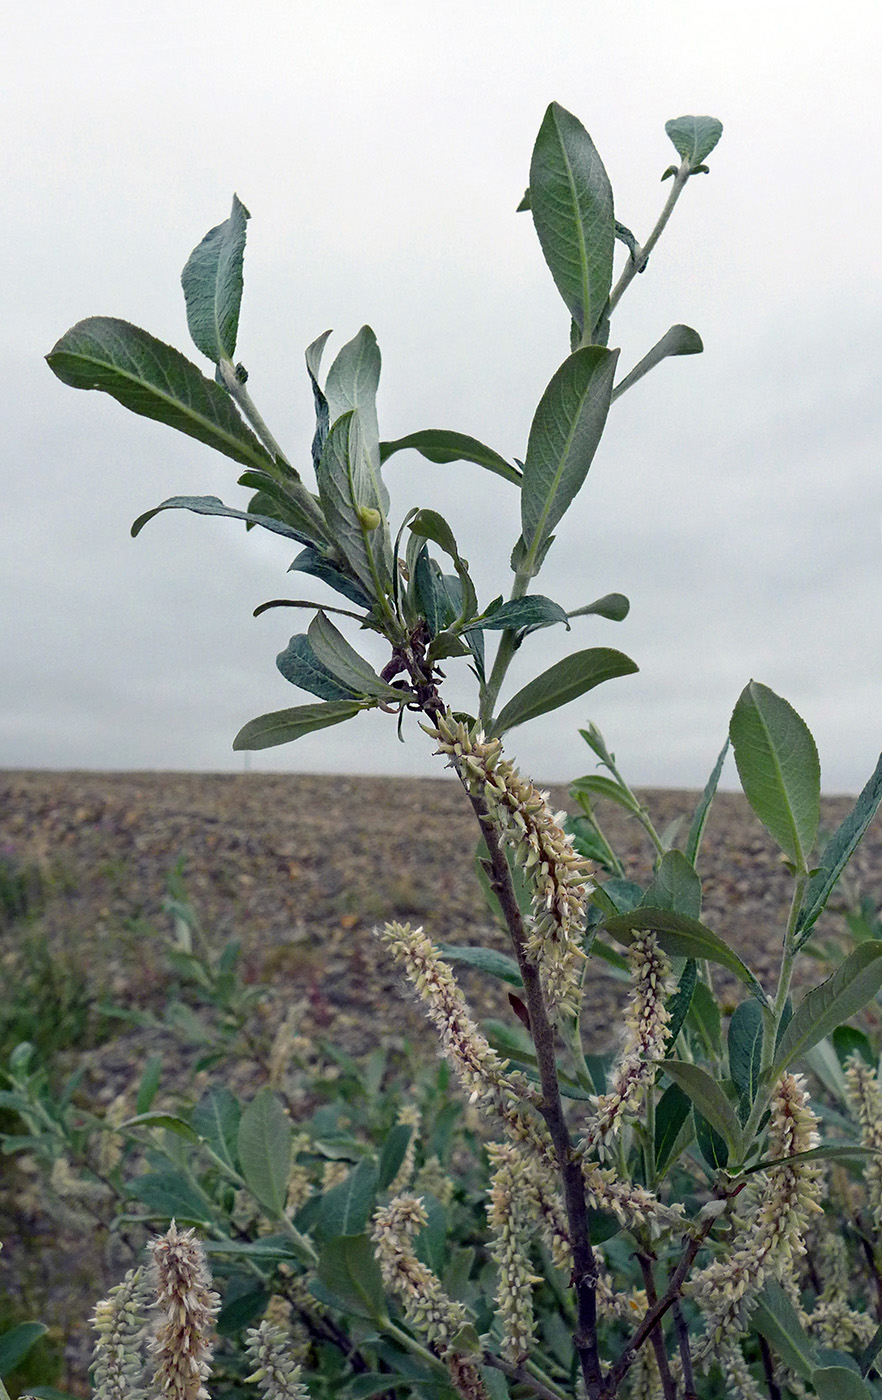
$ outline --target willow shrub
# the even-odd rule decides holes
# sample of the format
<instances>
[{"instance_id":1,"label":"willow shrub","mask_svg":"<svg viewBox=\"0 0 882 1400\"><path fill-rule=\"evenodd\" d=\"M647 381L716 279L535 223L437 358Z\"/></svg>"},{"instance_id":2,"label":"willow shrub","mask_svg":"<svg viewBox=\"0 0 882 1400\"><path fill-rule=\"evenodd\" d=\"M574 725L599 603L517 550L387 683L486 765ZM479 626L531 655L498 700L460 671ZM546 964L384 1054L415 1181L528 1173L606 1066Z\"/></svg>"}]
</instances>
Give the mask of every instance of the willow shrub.
<instances>
[{"instance_id":1,"label":"willow shrub","mask_svg":"<svg viewBox=\"0 0 882 1400\"><path fill-rule=\"evenodd\" d=\"M881 1394L877 1321L882 1211L882 1093L866 1037L840 1028L869 1004L882 984L882 940L864 940L791 1009L793 966L882 796L882 764L818 857L820 762L809 729L787 701L751 679L733 707L729 735L745 796L786 860L794 885L776 985L765 988L731 945L701 920L700 840L724 756L718 760L681 849L657 836L593 726L582 733L610 776L593 773L575 785L582 815L567 823L505 754L519 726L638 668L611 646L580 648L507 696L510 661L538 628L625 617L627 600L615 592L571 609L536 591L535 581L596 454L612 403L665 358L702 350L696 331L675 325L623 376L609 342L613 313L723 131L712 117L679 117L665 127L677 154L666 204L643 245L615 217L610 181L589 135L574 116L552 103L536 138L524 201L570 322L570 348L537 404L523 461L509 459L460 431L421 429L395 441L381 440L375 407L381 357L371 328L363 327L320 375L326 332L305 351L316 416L310 487L265 425L235 357L248 212L241 203L193 250L182 276L190 336L214 368L213 378L141 329L109 317L86 319L64 334L47 358L54 374L73 387L104 390L126 407L207 443L237 463L251 500L240 510L214 497L173 497L138 518L132 534L168 508L232 517L298 544L291 570L318 580L346 605L277 598L261 606L306 609L313 618L276 659L281 673L315 700L252 720L235 737L236 750L268 748L381 708L400 726L410 714L461 781L483 841L479 868L511 938L510 958L469 947L441 951L410 925L386 925L378 937L413 985L479 1119L487 1190L477 1202L470 1160L457 1155L427 1183L411 1151L418 1120L402 1120L329 1187L310 1170L310 1149L269 1089L241 1110L225 1099L155 1124L171 1136L177 1186L190 1180L200 1203L147 1201L152 1218L177 1218L154 1246L154 1278L134 1273L98 1311L97 1392L121 1395L136 1384L196 1396L209 1383L211 1326L219 1307L191 1223L242 1261L264 1290L289 1301L248 1333L246 1374L269 1395L567 1396L816 1394L829 1400ZM522 505L508 600L481 601L450 522L418 504L391 516L383 463L405 447L440 465L460 458L496 475ZM631 979L623 1042L609 1066L584 1055L579 1022L584 984L611 964ZM614 798L644 820L656 847L655 875L646 889L627 880L593 813L597 797ZM457 960L473 963L512 984L512 1025L479 1028L452 971ZM444 697L444 670L463 662L476 680L472 712L451 711ZM389 659L378 672L340 630L355 623L385 640ZM723 1037L713 969L734 974L744 993ZM157 1314L153 1382L142 1380L140 1318L150 1299ZM236 1189L252 1203L236 1231L220 1223ZM826 1098L813 1104L799 1066L818 1069ZM625 244L624 268L614 282L615 241Z\"/></svg>"}]
</instances>

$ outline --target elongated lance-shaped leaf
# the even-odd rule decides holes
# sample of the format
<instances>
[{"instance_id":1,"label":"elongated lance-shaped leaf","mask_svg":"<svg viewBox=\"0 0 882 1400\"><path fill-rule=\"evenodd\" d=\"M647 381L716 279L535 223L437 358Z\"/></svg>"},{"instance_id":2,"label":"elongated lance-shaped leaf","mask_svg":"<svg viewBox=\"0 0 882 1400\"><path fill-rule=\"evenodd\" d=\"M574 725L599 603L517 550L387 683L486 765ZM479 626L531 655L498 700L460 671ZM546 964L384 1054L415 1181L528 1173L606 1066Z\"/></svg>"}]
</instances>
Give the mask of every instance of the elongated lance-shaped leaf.
<instances>
[{"instance_id":1,"label":"elongated lance-shaped leaf","mask_svg":"<svg viewBox=\"0 0 882 1400\"><path fill-rule=\"evenodd\" d=\"M777 1047L773 1076L777 1077L793 1062L830 1034L834 1029L867 1006L882 986L882 940L872 940L862 944L849 955L826 981L808 993L799 1004Z\"/></svg>"},{"instance_id":2,"label":"elongated lance-shaped leaf","mask_svg":"<svg viewBox=\"0 0 882 1400\"><path fill-rule=\"evenodd\" d=\"M375 335L369 326L364 326L353 339L343 346L334 360L328 373L324 391L328 406L330 423L332 427L339 417L352 409L357 409L361 426L368 467L383 515L388 514L389 497L380 475L380 457L376 399L381 369L381 358Z\"/></svg>"},{"instance_id":3,"label":"elongated lance-shaped leaf","mask_svg":"<svg viewBox=\"0 0 882 1400\"><path fill-rule=\"evenodd\" d=\"M252 1101L243 1110L239 1125L237 1149L243 1175L250 1191L276 1216L282 1216L285 1211L293 1141L293 1131L290 1120L277 1096L266 1088L260 1090Z\"/></svg>"},{"instance_id":4,"label":"elongated lance-shaped leaf","mask_svg":"<svg viewBox=\"0 0 882 1400\"><path fill-rule=\"evenodd\" d=\"M464 560L459 553L457 544L451 528L443 516L434 510L424 509L417 512L407 524L412 533L422 538L431 540L441 548L453 561L463 591L458 611L461 618L466 621L473 616L477 610L477 595L469 573L468 561Z\"/></svg>"},{"instance_id":5,"label":"elongated lance-shaped leaf","mask_svg":"<svg viewBox=\"0 0 882 1400\"><path fill-rule=\"evenodd\" d=\"M356 701L343 700L289 708L263 715L247 723L239 732L233 742L233 750L238 751L255 751L291 742L309 733L349 720L359 713L364 706Z\"/></svg>"},{"instance_id":6,"label":"elongated lance-shaped leaf","mask_svg":"<svg viewBox=\"0 0 882 1400\"><path fill-rule=\"evenodd\" d=\"M326 701L338 701L357 700L362 698L357 688L343 682L317 658L307 635L299 634L291 637L287 647L276 657L276 666L282 676L292 684Z\"/></svg>"},{"instance_id":7,"label":"elongated lance-shaped leaf","mask_svg":"<svg viewBox=\"0 0 882 1400\"><path fill-rule=\"evenodd\" d=\"M853 807L830 839L822 854L819 866L807 886L797 922L797 948L804 944L845 867L860 842L882 801L882 754L877 765Z\"/></svg>"},{"instance_id":8,"label":"elongated lance-shaped leaf","mask_svg":"<svg viewBox=\"0 0 882 1400\"><path fill-rule=\"evenodd\" d=\"M474 628L485 630L519 630L523 628L532 630L562 622L570 630L568 615L561 606L543 595L528 595L502 604L490 614L477 619L462 631Z\"/></svg>"},{"instance_id":9,"label":"elongated lance-shaped leaf","mask_svg":"<svg viewBox=\"0 0 882 1400\"><path fill-rule=\"evenodd\" d=\"M380 442L379 447L381 463L397 452L409 448L417 451L429 461L441 465L460 460L473 462L517 485L521 482L522 474L520 469L506 461L502 456L473 437L449 430L430 429L415 432L397 440Z\"/></svg>"},{"instance_id":10,"label":"elongated lance-shaped leaf","mask_svg":"<svg viewBox=\"0 0 882 1400\"><path fill-rule=\"evenodd\" d=\"M761 1069L764 1034L763 1012L755 1000L749 999L739 1004L731 1017L728 1034L728 1049L730 1074L740 1093L748 1105L752 1105L758 1089Z\"/></svg>"},{"instance_id":11,"label":"elongated lance-shaped leaf","mask_svg":"<svg viewBox=\"0 0 882 1400\"><path fill-rule=\"evenodd\" d=\"M274 504L274 510L259 509L249 502L249 512L268 515L289 525L310 541L323 544L327 542L327 533L322 527L319 499L298 483L294 495L288 484L270 477L266 473L247 469L238 479L238 484L253 488L265 502L268 497Z\"/></svg>"},{"instance_id":12,"label":"elongated lance-shaped leaf","mask_svg":"<svg viewBox=\"0 0 882 1400\"><path fill-rule=\"evenodd\" d=\"M751 1322L752 1328L767 1340L783 1362L805 1380L809 1381L817 1364L815 1343L806 1333L789 1297L776 1279L769 1279L759 1295Z\"/></svg>"},{"instance_id":13,"label":"elongated lance-shaped leaf","mask_svg":"<svg viewBox=\"0 0 882 1400\"><path fill-rule=\"evenodd\" d=\"M341 632L334 626L323 612L319 611L309 627L307 635L315 658L342 684L349 687L358 694L388 701L400 701L406 697L406 693L385 683L366 659L350 646Z\"/></svg>"},{"instance_id":14,"label":"elongated lance-shaped leaf","mask_svg":"<svg viewBox=\"0 0 882 1400\"><path fill-rule=\"evenodd\" d=\"M78 323L63 335L46 358L56 377L72 387L105 391L131 411L164 423L212 447L241 464L275 475L276 469L273 460L240 416L228 393L198 370L184 355L134 325L113 317L92 317Z\"/></svg>"},{"instance_id":15,"label":"elongated lance-shaped leaf","mask_svg":"<svg viewBox=\"0 0 882 1400\"><path fill-rule=\"evenodd\" d=\"M664 853L651 883L644 892L638 907L662 908L681 914L696 921L700 919L702 898L701 881L693 866L679 850L671 849Z\"/></svg>"},{"instance_id":16,"label":"elongated lance-shaped leaf","mask_svg":"<svg viewBox=\"0 0 882 1400\"><path fill-rule=\"evenodd\" d=\"M708 960L728 968L746 985L762 1004L767 1004L767 997L754 975L734 950L709 928L699 921L672 910L640 907L607 918L604 922L607 929L616 939L626 945L631 944L635 931L651 931L655 933L659 944L668 955ZM607 889L612 882L606 882L602 888Z\"/></svg>"},{"instance_id":17,"label":"elongated lance-shaped leaf","mask_svg":"<svg viewBox=\"0 0 882 1400\"><path fill-rule=\"evenodd\" d=\"M544 392L532 422L523 474L521 504L523 553L522 572L536 573L550 535L583 484L601 438L608 412L618 352L594 346L578 350L563 362Z\"/></svg>"},{"instance_id":18,"label":"elongated lance-shaped leaf","mask_svg":"<svg viewBox=\"0 0 882 1400\"><path fill-rule=\"evenodd\" d=\"M639 668L632 660L619 651L608 648L590 648L571 655L549 668L520 690L503 708L490 727L492 736L499 737L507 731L529 720L558 708L607 680L637 672Z\"/></svg>"},{"instance_id":19,"label":"elongated lance-shaped leaf","mask_svg":"<svg viewBox=\"0 0 882 1400\"><path fill-rule=\"evenodd\" d=\"M293 527L272 517L247 511L242 511L226 506L217 496L199 497L178 496L170 498L139 516L131 526L131 536L136 537L147 523L160 512L171 509L184 509L198 514L228 517L263 527L269 531L301 543L308 543L310 538Z\"/></svg>"},{"instance_id":20,"label":"elongated lance-shaped leaf","mask_svg":"<svg viewBox=\"0 0 882 1400\"><path fill-rule=\"evenodd\" d=\"M665 131L681 158L688 161L692 171L702 164L721 138L723 126L719 120L708 116L683 116L669 121L665 123Z\"/></svg>"},{"instance_id":21,"label":"elongated lance-shaped leaf","mask_svg":"<svg viewBox=\"0 0 882 1400\"><path fill-rule=\"evenodd\" d=\"M820 768L816 744L806 724L788 702L760 683L749 681L736 704L730 723L730 736L743 789L754 812L787 856L801 871L805 871L817 832L820 812Z\"/></svg>"},{"instance_id":22,"label":"elongated lance-shaped leaf","mask_svg":"<svg viewBox=\"0 0 882 1400\"><path fill-rule=\"evenodd\" d=\"M530 207L543 254L559 291L586 343L590 343L606 306L612 279L615 226L612 189L602 161L589 135L578 119L557 103L552 103L545 113L532 154L529 183Z\"/></svg>"},{"instance_id":23,"label":"elongated lance-shaped leaf","mask_svg":"<svg viewBox=\"0 0 882 1400\"><path fill-rule=\"evenodd\" d=\"M686 844L685 853L692 864L696 864L703 834L713 799L717 788L729 747L729 739L727 738L714 766L692 818Z\"/></svg>"},{"instance_id":24,"label":"elongated lance-shaped leaf","mask_svg":"<svg viewBox=\"0 0 882 1400\"><path fill-rule=\"evenodd\" d=\"M369 469L358 410L350 410L333 424L323 450L317 474L319 494L329 531L360 584L372 599L388 585L391 565L391 547L384 508L376 493Z\"/></svg>"},{"instance_id":25,"label":"elongated lance-shaped leaf","mask_svg":"<svg viewBox=\"0 0 882 1400\"><path fill-rule=\"evenodd\" d=\"M703 343L697 332L684 325L679 324L670 328L660 340L614 388L612 395L613 402L631 387L665 358L683 355L701 353L703 349Z\"/></svg>"},{"instance_id":26,"label":"elongated lance-shaped leaf","mask_svg":"<svg viewBox=\"0 0 882 1400\"><path fill-rule=\"evenodd\" d=\"M330 414L328 402L319 382L320 365L325 344L331 333L330 329L314 340L307 348L305 355L306 365L312 388L315 408L316 424L311 450L314 470L317 470L321 455L330 428Z\"/></svg>"},{"instance_id":27,"label":"elongated lance-shaped leaf","mask_svg":"<svg viewBox=\"0 0 882 1400\"><path fill-rule=\"evenodd\" d=\"M188 325L193 342L204 355L216 364L222 359L232 360L235 353L243 283L243 261L249 212L234 193L230 217L209 231L191 254L183 270L181 279L185 298Z\"/></svg>"},{"instance_id":28,"label":"elongated lance-shaped leaf","mask_svg":"<svg viewBox=\"0 0 882 1400\"><path fill-rule=\"evenodd\" d=\"M661 1062L662 1069L689 1097L695 1106L708 1122L725 1140L736 1159L740 1159L742 1152L742 1131L736 1113L719 1084L704 1070L696 1065L672 1059L666 1059Z\"/></svg>"},{"instance_id":29,"label":"elongated lance-shaped leaf","mask_svg":"<svg viewBox=\"0 0 882 1400\"><path fill-rule=\"evenodd\" d=\"M291 563L289 571L301 571L320 579L359 607L366 609L371 608L371 600L359 584L341 569L339 565L329 559L317 549L307 546Z\"/></svg>"},{"instance_id":30,"label":"elongated lance-shaped leaf","mask_svg":"<svg viewBox=\"0 0 882 1400\"><path fill-rule=\"evenodd\" d=\"M378 1168L376 1162L370 1158L363 1158L348 1174L346 1178L322 1196L318 1226L322 1235L328 1238L341 1235L354 1236L361 1234L367 1225L374 1206L378 1180Z\"/></svg>"}]
</instances>

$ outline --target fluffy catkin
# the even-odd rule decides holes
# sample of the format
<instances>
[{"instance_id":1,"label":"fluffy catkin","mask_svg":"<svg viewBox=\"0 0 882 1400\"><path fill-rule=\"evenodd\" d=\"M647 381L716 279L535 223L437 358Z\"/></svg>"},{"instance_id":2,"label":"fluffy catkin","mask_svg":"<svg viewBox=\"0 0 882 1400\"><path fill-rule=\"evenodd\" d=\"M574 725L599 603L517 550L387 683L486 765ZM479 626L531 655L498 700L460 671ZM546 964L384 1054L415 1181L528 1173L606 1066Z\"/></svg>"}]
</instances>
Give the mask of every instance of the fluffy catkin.
<instances>
[{"instance_id":1,"label":"fluffy catkin","mask_svg":"<svg viewBox=\"0 0 882 1400\"><path fill-rule=\"evenodd\" d=\"M740 1242L693 1277L683 1291L697 1303L707 1317L705 1334L696 1347L696 1360L706 1364L733 1348L745 1328L757 1294L768 1276L782 1277L790 1270L794 1257L805 1252L804 1234L811 1215L821 1210L818 1199L821 1192L820 1168L813 1163L796 1162L768 1168L754 1191L744 1192L747 1199L739 1220ZM771 1159L793 1157L818 1145L817 1121L810 1107L802 1076L786 1072L778 1082L771 1097L767 1153Z\"/></svg>"},{"instance_id":2,"label":"fluffy catkin","mask_svg":"<svg viewBox=\"0 0 882 1400\"><path fill-rule=\"evenodd\" d=\"M205 1384L210 1374L213 1323L219 1308L219 1296L211 1289L211 1277L202 1247L193 1230L179 1231L173 1221L165 1234L149 1243L153 1264L153 1279L159 1316L151 1346L155 1358L154 1387L165 1400L208 1400L209 1394Z\"/></svg>"},{"instance_id":3,"label":"fluffy catkin","mask_svg":"<svg viewBox=\"0 0 882 1400\"><path fill-rule=\"evenodd\" d=\"M576 853L570 837L561 829L565 813L554 814L545 795L536 790L502 754L500 740L485 740L479 729L471 730L448 714L438 718L436 728L427 731L438 741L438 752L447 755L468 790L483 801L503 843L509 847L531 890L531 914L524 953L538 969L548 1009L569 1018L577 1016L581 1001L581 976L585 959L583 949L586 903L594 886L590 876L591 864Z\"/></svg>"},{"instance_id":4,"label":"fluffy catkin","mask_svg":"<svg viewBox=\"0 0 882 1400\"><path fill-rule=\"evenodd\" d=\"M142 1269L128 1271L121 1283L111 1290L107 1298L97 1303L92 1321L96 1336L93 1360L93 1400L145 1400L148 1391L144 1388L145 1372L143 1345L147 1330L146 1312L154 1293Z\"/></svg>"}]
</instances>

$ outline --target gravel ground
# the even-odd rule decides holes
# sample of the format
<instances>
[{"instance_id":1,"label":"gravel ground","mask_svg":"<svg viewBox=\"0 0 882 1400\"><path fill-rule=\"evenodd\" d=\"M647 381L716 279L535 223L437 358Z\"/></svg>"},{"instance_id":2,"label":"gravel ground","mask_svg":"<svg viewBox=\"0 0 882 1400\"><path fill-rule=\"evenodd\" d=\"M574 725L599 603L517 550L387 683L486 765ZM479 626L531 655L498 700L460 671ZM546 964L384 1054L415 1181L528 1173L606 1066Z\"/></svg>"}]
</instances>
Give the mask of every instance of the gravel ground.
<instances>
[{"instance_id":1,"label":"gravel ground","mask_svg":"<svg viewBox=\"0 0 882 1400\"><path fill-rule=\"evenodd\" d=\"M504 937L490 918L474 873L475 825L470 809L456 781L319 776L13 772L0 773L0 857L41 868L44 904L28 929L65 969L85 975L90 995L133 1010L162 1005L166 977L164 955L170 921L162 909L168 872L183 857L187 891L211 945L218 948L234 935L242 944L241 966L247 981L271 981L284 995L305 1003L303 1030L326 1036L356 1053L367 1050L384 1032L430 1049L423 1021L371 934L387 918L421 923L438 942L484 943L505 949ZM769 984L789 903L790 881L774 847L740 795L718 794L707 826L701 861L705 892L703 917ZM58 1246L69 1251L61 1270L84 1318L115 1263L81 1245L75 1260L57 1224L9 1206L9 1197L23 1201L20 1180L0 1161L8 1189L0 1209L7 1246L0 1258L0 1289L19 1290L23 1272L37 1294L46 1275L59 1280ZM151 1047L151 1032L127 1031L87 1054L84 1091L99 1108L118 1092ZM604 811L604 827L633 879L647 880L652 854L638 824L611 806ZM593 1049L610 1044L621 987L601 974L592 985L586 1027ZM877 820L850 868L858 887L882 905L882 827ZM641 793L658 830L685 814L685 831L698 794L666 790ZM468 993L483 1014L510 1014L498 985L466 977ZM21 954L1 923L0 963L12 987ZM61 1384L82 1388L83 1335L69 1340L70 1370ZM854 799L831 797L823 803L822 826L834 828ZM841 916L824 915L828 932L841 931ZM555 807L567 806L566 790L551 789ZM741 994L721 977L723 995L737 1001Z\"/></svg>"}]
</instances>

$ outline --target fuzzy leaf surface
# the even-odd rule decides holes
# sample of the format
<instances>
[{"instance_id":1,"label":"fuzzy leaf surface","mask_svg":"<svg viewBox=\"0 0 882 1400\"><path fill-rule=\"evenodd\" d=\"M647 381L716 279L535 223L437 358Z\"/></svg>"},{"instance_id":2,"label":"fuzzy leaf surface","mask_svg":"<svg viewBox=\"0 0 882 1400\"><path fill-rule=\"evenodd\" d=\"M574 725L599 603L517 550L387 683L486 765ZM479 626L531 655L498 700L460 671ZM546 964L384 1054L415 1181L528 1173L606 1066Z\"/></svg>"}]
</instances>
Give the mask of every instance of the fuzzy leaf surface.
<instances>
[{"instance_id":1,"label":"fuzzy leaf surface","mask_svg":"<svg viewBox=\"0 0 882 1400\"><path fill-rule=\"evenodd\" d=\"M571 655L546 670L515 694L493 722L491 732L493 737L499 737L507 731L540 715L556 709L608 680L637 672L638 668L632 660L619 651L608 648L590 648Z\"/></svg>"},{"instance_id":2,"label":"fuzzy leaf surface","mask_svg":"<svg viewBox=\"0 0 882 1400\"><path fill-rule=\"evenodd\" d=\"M261 1089L250 1103L243 1109L238 1132L238 1154L243 1175L252 1194L278 1218L285 1213L288 1180L290 1176L293 1136L291 1123L278 1097L268 1089Z\"/></svg>"},{"instance_id":3,"label":"fuzzy leaf surface","mask_svg":"<svg viewBox=\"0 0 882 1400\"><path fill-rule=\"evenodd\" d=\"M686 844L685 856L695 865L697 860L703 834L713 799L715 795L729 747L729 739L727 738L714 766L692 818Z\"/></svg>"},{"instance_id":4,"label":"fuzzy leaf surface","mask_svg":"<svg viewBox=\"0 0 882 1400\"><path fill-rule=\"evenodd\" d=\"M767 1340L783 1362L808 1382L816 1365L816 1347L805 1331L791 1302L778 1280L772 1279L767 1281L758 1297L756 1309L751 1320L751 1327Z\"/></svg>"},{"instance_id":5,"label":"fuzzy leaf surface","mask_svg":"<svg viewBox=\"0 0 882 1400\"><path fill-rule=\"evenodd\" d=\"M542 251L559 292L579 329L590 340L606 306L612 280L615 225L612 188L601 159L586 129L577 118L555 102L547 108L533 150L529 180L530 207Z\"/></svg>"},{"instance_id":6,"label":"fuzzy leaf surface","mask_svg":"<svg viewBox=\"0 0 882 1400\"><path fill-rule=\"evenodd\" d=\"M373 1209L378 1181L378 1168L376 1162L369 1158L364 1158L348 1174L344 1180L323 1195L319 1217L319 1226L325 1236L330 1237L338 1235L357 1236L365 1230Z\"/></svg>"},{"instance_id":7,"label":"fuzzy leaf surface","mask_svg":"<svg viewBox=\"0 0 882 1400\"><path fill-rule=\"evenodd\" d=\"M301 571L319 579L360 608L369 609L371 605L370 598L357 582L348 575L337 565L311 546L307 546L294 560L289 567L289 571Z\"/></svg>"},{"instance_id":8,"label":"fuzzy leaf surface","mask_svg":"<svg viewBox=\"0 0 882 1400\"><path fill-rule=\"evenodd\" d=\"M755 1000L751 999L738 1004L731 1017L728 1034L728 1047L730 1074L736 1086L748 1105L752 1105L758 1089L761 1067L764 1032L763 1020L761 1008Z\"/></svg>"},{"instance_id":9,"label":"fuzzy leaf surface","mask_svg":"<svg viewBox=\"0 0 882 1400\"><path fill-rule=\"evenodd\" d=\"M626 618L630 610L630 603L628 598L622 594L614 592L602 596L591 603L571 611L567 614L570 619L580 616L597 615L613 621L621 621Z\"/></svg>"},{"instance_id":10,"label":"fuzzy leaf surface","mask_svg":"<svg viewBox=\"0 0 882 1400\"><path fill-rule=\"evenodd\" d=\"M844 819L825 847L817 870L807 885L797 922L797 947L802 946L823 909L843 870L859 844L882 802L882 754L873 773L864 787L854 806Z\"/></svg>"},{"instance_id":11,"label":"fuzzy leaf surface","mask_svg":"<svg viewBox=\"0 0 882 1400\"><path fill-rule=\"evenodd\" d=\"M367 451L358 412L352 409L334 422L324 446L317 473L319 496L330 532L360 584L372 599L377 589L376 575L382 585L389 576L391 557L385 506L377 492L367 458ZM380 523L377 529L367 529L362 513L365 509L379 511Z\"/></svg>"},{"instance_id":12,"label":"fuzzy leaf surface","mask_svg":"<svg viewBox=\"0 0 882 1400\"><path fill-rule=\"evenodd\" d=\"M183 270L181 280L185 298L188 325L192 341L205 356L216 364L222 359L232 360L235 354L243 283L243 261L249 212L234 193L230 217L209 231L191 254Z\"/></svg>"},{"instance_id":13,"label":"fuzzy leaf surface","mask_svg":"<svg viewBox=\"0 0 882 1400\"><path fill-rule=\"evenodd\" d=\"M380 458L376 398L381 369L381 356L374 332L369 326L363 326L353 339L342 347L332 364L327 376L324 392L327 401L331 428L342 415L353 409L357 410L362 430L365 451L375 494L380 502L381 513L386 516L389 506L389 497L380 477Z\"/></svg>"},{"instance_id":14,"label":"fuzzy leaf surface","mask_svg":"<svg viewBox=\"0 0 882 1400\"><path fill-rule=\"evenodd\" d=\"M172 509L184 509L200 515L220 516L244 521L249 524L258 525L274 533L301 543L310 544L310 536L275 518L247 511L242 511L226 506L219 498L212 496L200 497L176 496L145 512L135 520L131 527L131 537L136 537L147 523L162 511Z\"/></svg>"},{"instance_id":15,"label":"fuzzy leaf surface","mask_svg":"<svg viewBox=\"0 0 882 1400\"><path fill-rule=\"evenodd\" d=\"M806 724L788 702L760 683L749 681L736 704L730 723L730 735L740 780L752 809L788 858L801 870L805 870L816 837L820 812L820 768L816 744Z\"/></svg>"},{"instance_id":16,"label":"fuzzy leaf surface","mask_svg":"<svg viewBox=\"0 0 882 1400\"><path fill-rule=\"evenodd\" d=\"M274 462L239 414L227 391L201 373L184 355L134 325L113 317L92 317L78 323L62 336L46 359L56 376L71 387L105 391L130 411L164 423L204 443L245 466L273 472Z\"/></svg>"},{"instance_id":17,"label":"fuzzy leaf surface","mask_svg":"<svg viewBox=\"0 0 882 1400\"><path fill-rule=\"evenodd\" d=\"M671 327L659 341L615 387L612 394L612 401L614 401L666 358L703 352L703 343L698 333L689 327L679 324Z\"/></svg>"},{"instance_id":18,"label":"fuzzy leaf surface","mask_svg":"<svg viewBox=\"0 0 882 1400\"><path fill-rule=\"evenodd\" d=\"M357 1315L368 1318L382 1326L387 1317L383 1286L379 1268L374 1256L372 1244L366 1234L354 1236L339 1236L328 1241L322 1250L318 1267L318 1275L323 1285Z\"/></svg>"},{"instance_id":19,"label":"fuzzy leaf surface","mask_svg":"<svg viewBox=\"0 0 882 1400\"><path fill-rule=\"evenodd\" d=\"M481 466L516 485L521 485L522 472L500 455L471 436L448 430L428 429L415 432L397 440L381 442L379 446L380 459L383 463L396 452L410 448L417 451L428 460L437 464L446 464L459 460L468 461Z\"/></svg>"},{"instance_id":20,"label":"fuzzy leaf surface","mask_svg":"<svg viewBox=\"0 0 882 1400\"><path fill-rule=\"evenodd\" d=\"M742 1130L736 1114L722 1089L705 1070L694 1064L666 1058L660 1065L669 1076L689 1097L694 1105L708 1122L724 1139L733 1155L740 1159L742 1147Z\"/></svg>"},{"instance_id":21,"label":"fuzzy leaf surface","mask_svg":"<svg viewBox=\"0 0 882 1400\"><path fill-rule=\"evenodd\" d=\"M571 354L558 369L542 395L531 425L521 487L521 512L524 572L535 573L551 534L583 484L600 441L608 414L618 352L590 345Z\"/></svg>"},{"instance_id":22,"label":"fuzzy leaf surface","mask_svg":"<svg viewBox=\"0 0 882 1400\"><path fill-rule=\"evenodd\" d=\"M32 1321L19 1323L5 1330L0 1336L0 1378L6 1377L19 1366L38 1339L49 1330L43 1323Z\"/></svg>"},{"instance_id":23,"label":"fuzzy leaf surface","mask_svg":"<svg viewBox=\"0 0 882 1400\"><path fill-rule=\"evenodd\" d=\"M310 625L307 635L315 657L337 680L358 694L391 701L402 699L402 691L386 684L366 659L357 652L323 612L319 611Z\"/></svg>"},{"instance_id":24,"label":"fuzzy leaf surface","mask_svg":"<svg viewBox=\"0 0 882 1400\"><path fill-rule=\"evenodd\" d=\"M567 613L561 606L543 595L528 595L502 604L490 615L477 619L463 628L464 632L474 629L485 630L518 630L522 628L536 629L562 622L570 630Z\"/></svg>"},{"instance_id":25,"label":"fuzzy leaf surface","mask_svg":"<svg viewBox=\"0 0 882 1400\"><path fill-rule=\"evenodd\" d=\"M247 723L239 732L233 742L234 751L257 750L276 746L296 740L311 732L343 722L357 715L363 707L356 701L336 701L290 708L265 714Z\"/></svg>"},{"instance_id":26,"label":"fuzzy leaf surface","mask_svg":"<svg viewBox=\"0 0 882 1400\"><path fill-rule=\"evenodd\" d=\"M860 945L844 960L830 977L818 987L807 993L797 1008L777 1048L773 1077L778 1077L789 1064L801 1056L827 1036L839 1025L858 1013L872 1000L882 985L882 940L872 940Z\"/></svg>"},{"instance_id":27,"label":"fuzzy leaf surface","mask_svg":"<svg viewBox=\"0 0 882 1400\"><path fill-rule=\"evenodd\" d=\"M437 944L438 951L446 961L474 967L519 988L523 987L523 981L517 963L514 958L497 950L479 945L459 945Z\"/></svg>"},{"instance_id":28,"label":"fuzzy leaf surface","mask_svg":"<svg viewBox=\"0 0 882 1400\"><path fill-rule=\"evenodd\" d=\"M292 684L327 702L358 700L360 692L349 684L342 681L317 658L307 634L292 635L287 647L276 657L276 666L283 677Z\"/></svg>"},{"instance_id":29,"label":"fuzzy leaf surface","mask_svg":"<svg viewBox=\"0 0 882 1400\"><path fill-rule=\"evenodd\" d=\"M717 119L707 116L684 116L667 121L665 125L665 131L681 158L688 161L693 170L703 162L720 140L723 130L722 123Z\"/></svg>"}]
</instances>

